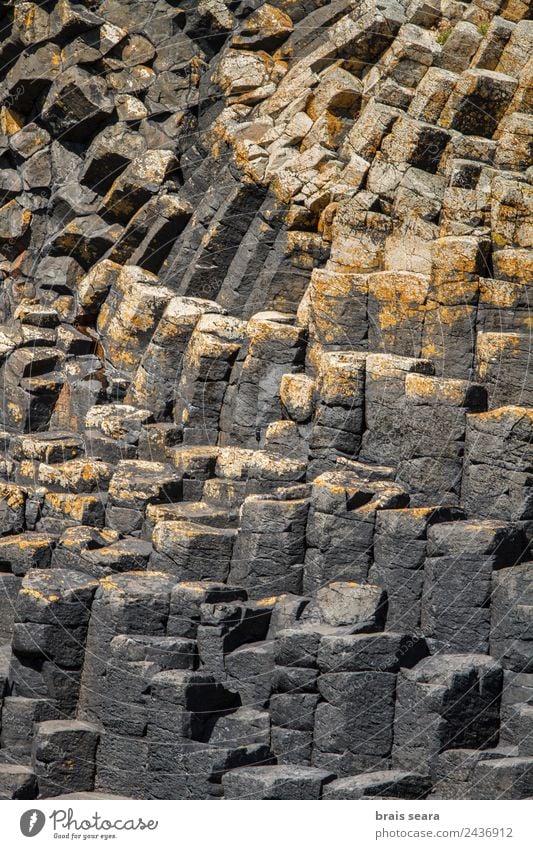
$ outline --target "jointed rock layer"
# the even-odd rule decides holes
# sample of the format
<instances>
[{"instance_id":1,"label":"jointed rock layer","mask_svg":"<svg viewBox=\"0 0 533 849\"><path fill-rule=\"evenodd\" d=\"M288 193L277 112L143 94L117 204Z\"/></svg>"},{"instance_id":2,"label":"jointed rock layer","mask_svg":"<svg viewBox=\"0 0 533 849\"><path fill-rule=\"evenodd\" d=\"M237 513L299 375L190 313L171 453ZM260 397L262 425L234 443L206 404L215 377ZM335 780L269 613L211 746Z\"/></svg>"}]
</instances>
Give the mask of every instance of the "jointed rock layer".
<instances>
[{"instance_id":1,"label":"jointed rock layer","mask_svg":"<svg viewBox=\"0 0 533 849\"><path fill-rule=\"evenodd\" d=\"M1 2L0 221L2 420L0 467L0 799L76 796L183 799L533 798L533 382L531 377L533 20L526 0L235 0L100 0L35 2Z\"/></svg>"}]
</instances>

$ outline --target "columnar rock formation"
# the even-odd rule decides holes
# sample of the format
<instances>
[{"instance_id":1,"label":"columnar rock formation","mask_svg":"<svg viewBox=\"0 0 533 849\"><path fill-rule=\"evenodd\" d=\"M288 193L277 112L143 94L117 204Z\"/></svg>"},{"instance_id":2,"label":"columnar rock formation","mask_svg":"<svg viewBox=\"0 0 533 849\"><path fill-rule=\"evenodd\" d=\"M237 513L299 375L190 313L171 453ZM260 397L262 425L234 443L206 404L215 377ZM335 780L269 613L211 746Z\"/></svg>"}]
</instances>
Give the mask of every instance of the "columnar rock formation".
<instances>
[{"instance_id":1,"label":"columnar rock formation","mask_svg":"<svg viewBox=\"0 0 533 849\"><path fill-rule=\"evenodd\" d=\"M529 0L118 0L4 1L1 10L0 223L2 426L0 437L0 797L24 799L85 793L161 799L532 798L533 794L533 381L531 376L533 24Z\"/></svg>"}]
</instances>

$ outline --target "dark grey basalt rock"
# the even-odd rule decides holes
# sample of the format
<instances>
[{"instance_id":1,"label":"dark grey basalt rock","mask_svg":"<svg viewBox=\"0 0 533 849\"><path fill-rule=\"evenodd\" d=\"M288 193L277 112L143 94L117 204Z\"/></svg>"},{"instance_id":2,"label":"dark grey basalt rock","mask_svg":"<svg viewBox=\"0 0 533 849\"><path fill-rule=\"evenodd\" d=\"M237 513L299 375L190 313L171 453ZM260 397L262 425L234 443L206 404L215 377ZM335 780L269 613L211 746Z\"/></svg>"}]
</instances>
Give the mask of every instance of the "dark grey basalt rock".
<instances>
[{"instance_id":1,"label":"dark grey basalt rock","mask_svg":"<svg viewBox=\"0 0 533 849\"><path fill-rule=\"evenodd\" d=\"M381 799L425 799L432 785L429 777L420 774L403 772L396 770L389 770L336 780L327 786L322 797L328 800Z\"/></svg>"}]
</instances>

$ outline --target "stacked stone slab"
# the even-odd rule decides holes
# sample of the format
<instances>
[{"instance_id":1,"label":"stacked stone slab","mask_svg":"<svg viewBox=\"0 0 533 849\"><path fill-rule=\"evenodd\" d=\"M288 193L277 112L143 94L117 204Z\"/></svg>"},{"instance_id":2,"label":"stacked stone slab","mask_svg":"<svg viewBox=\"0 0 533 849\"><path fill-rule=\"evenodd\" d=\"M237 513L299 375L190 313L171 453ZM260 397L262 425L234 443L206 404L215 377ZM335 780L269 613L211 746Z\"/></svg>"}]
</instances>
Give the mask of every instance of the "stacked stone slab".
<instances>
[{"instance_id":1,"label":"stacked stone slab","mask_svg":"<svg viewBox=\"0 0 533 849\"><path fill-rule=\"evenodd\" d=\"M421 626L428 639L434 640L440 653L465 652L469 649L479 653L488 653L490 630L490 602L496 570L503 567L512 568L514 564L522 558L527 548L524 538L515 527L489 520L447 522L431 527L428 532L427 556L424 568L424 583L421 616Z\"/></svg>"},{"instance_id":2,"label":"stacked stone slab","mask_svg":"<svg viewBox=\"0 0 533 849\"><path fill-rule=\"evenodd\" d=\"M366 580L372 559L372 545L377 511L407 506L409 496L399 485L385 481L366 481L355 472L341 469L318 476L313 483L307 531L304 579L304 590L308 592L319 589L323 584L333 580Z\"/></svg>"},{"instance_id":3,"label":"stacked stone slab","mask_svg":"<svg viewBox=\"0 0 533 849\"><path fill-rule=\"evenodd\" d=\"M305 553L305 538L309 503L305 489L297 486L276 490L270 495L250 495L244 500L241 510L239 531L234 548L229 576L230 582L247 588L252 595L276 595L284 593L300 593L302 588L303 564Z\"/></svg>"},{"instance_id":4,"label":"stacked stone slab","mask_svg":"<svg viewBox=\"0 0 533 849\"><path fill-rule=\"evenodd\" d=\"M486 408L486 393L482 386L465 381L428 377L410 373L405 380L405 401L402 420L401 459L396 479L411 493L410 505L415 506L430 503L440 503L456 507L459 503L462 474L467 413L482 411Z\"/></svg>"},{"instance_id":5,"label":"stacked stone slab","mask_svg":"<svg viewBox=\"0 0 533 849\"><path fill-rule=\"evenodd\" d=\"M507 406L476 416L469 416L465 441L465 471L462 489L462 499L465 509L482 517L495 518L528 523L531 517L532 417L531 408L523 408L516 406Z\"/></svg>"},{"instance_id":6,"label":"stacked stone slab","mask_svg":"<svg viewBox=\"0 0 533 849\"><path fill-rule=\"evenodd\" d=\"M428 657L412 669L402 671L399 675L394 728L393 764L403 768L411 768L423 758L431 770L437 755L450 749L483 749L497 743L499 710L502 682L502 668L498 662L483 655L465 653Z\"/></svg>"},{"instance_id":7,"label":"stacked stone slab","mask_svg":"<svg viewBox=\"0 0 533 849\"><path fill-rule=\"evenodd\" d=\"M369 579L378 585L383 587L387 593L387 625L390 630L414 630L420 627L421 608L425 573L424 569L426 556L428 549L428 534L433 525L463 518L460 511L441 507L409 508L381 511L377 514L374 541L374 561L369 571Z\"/></svg>"},{"instance_id":8,"label":"stacked stone slab","mask_svg":"<svg viewBox=\"0 0 533 849\"><path fill-rule=\"evenodd\" d=\"M12 641L12 658L10 672L10 688L12 695L30 699L36 697L51 700L61 714L68 716L75 714L79 693L91 607L97 584L85 575L76 572L58 569L46 570L36 570L25 577L17 601Z\"/></svg>"},{"instance_id":9,"label":"stacked stone slab","mask_svg":"<svg viewBox=\"0 0 533 849\"><path fill-rule=\"evenodd\" d=\"M367 771L372 771L389 767L393 741L396 678L402 649L402 637L391 632L390 634L363 634L347 637L322 637L318 659L319 670L318 687L324 701L318 706L314 733L313 760L316 765L328 765L339 777Z\"/></svg>"}]
</instances>

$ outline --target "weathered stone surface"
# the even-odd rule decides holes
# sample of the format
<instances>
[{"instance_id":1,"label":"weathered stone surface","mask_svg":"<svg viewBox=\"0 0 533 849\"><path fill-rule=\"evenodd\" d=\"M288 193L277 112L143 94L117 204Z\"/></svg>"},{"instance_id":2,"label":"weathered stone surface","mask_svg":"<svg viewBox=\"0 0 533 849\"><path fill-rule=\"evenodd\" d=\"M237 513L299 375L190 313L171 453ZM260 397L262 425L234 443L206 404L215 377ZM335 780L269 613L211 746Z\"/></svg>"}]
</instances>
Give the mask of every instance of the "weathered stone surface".
<instances>
[{"instance_id":1,"label":"weathered stone surface","mask_svg":"<svg viewBox=\"0 0 533 849\"><path fill-rule=\"evenodd\" d=\"M415 374L408 374L405 383L405 399L402 420L401 458L396 478L412 495L409 503L414 506L430 503L457 506L460 499L467 414L485 410L487 405L486 392L482 385L459 380L438 378Z\"/></svg>"},{"instance_id":2,"label":"weathered stone surface","mask_svg":"<svg viewBox=\"0 0 533 849\"><path fill-rule=\"evenodd\" d=\"M239 533L235 541L229 578L230 582L247 588L251 595L256 597L265 594L275 595L285 592L300 593L305 552L305 532L309 503L306 498L301 498L298 486L292 494L290 486L286 491L278 491L280 496L250 496L246 498L241 509Z\"/></svg>"},{"instance_id":3,"label":"weathered stone surface","mask_svg":"<svg viewBox=\"0 0 533 849\"><path fill-rule=\"evenodd\" d=\"M42 117L52 132L59 135L64 139L80 140L110 117L113 109L113 102L107 94L105 85L103 81L74 66L65 71L54 80L44 104Z\"/></svg>"},{"instance_id":4,"label":"weathered stone surface","mask_svg":"<svg viewBox=\"0 0 533 849\"><path fill-rule=\"evenodd\" d=\"M533 669L533 657L531 649L531 622L533 611L533 598L531 592L531 562L527 562L517 565L510 565L493 575L493 602L491 606L490 652L495 657L500 659L505 668L521 673L530 673Z\"/></svg>"},{"instance_id":5,"label":"weathered stone surface","mask_svg":"<svg viewBox=\"0 0 533 849\"><path fill-rule=\"evenodd\" d=\"M381 481L366 481L353 472L340 470L321 474L313 483L310 512L307 525L304 588L306 592L318 589L323 583L333 580L357 580L366 579L371 561L371 547L377 512L381 509L392 509L408 505L408 496L399 485Z\"/></svg>"},{"instance_id":6,"label":"weathered stone surface","mask_svg":"<svg viewBox=\"0 0 533 849\"><path fill-rule=\"evenodd\" d=\"M363 437L360 457L364 462L396 465L399 458L399 447L401 443L401 416L405 401L406 378L409 373L432 375L434 370L432 363L428 360L399 357L391 355L370 354L366 361L365 407L366 431Z\"/></svg>"},{"instance_id":7,"label":"weathered stone surface","mask_svg":"<svg viewBox=\"0 0 533 849\"><path fill-rule=\"evenodd\" d=\"M300 767L257 767L253 769L243 769L228 773L223 780L225 799L239 799L254 798L283 800L300 799L317 799L321 798L322 789L334 778L333 774L319 769Z\"/></svg>"},{"instance_id":8,"label":"weathered stone surface","mask_svg":"<svg viewBox=\"0 0 533 849\"><path fill-rule=\"evenodd\" d=\"M404 772L397 770L386 770L379 772L369 773L359 776L339 779L326 786L322 798L329 800L382 799L422 799L426 797L431 787L431 782L428 777L420 774Z\"/></svg>"},{"instance_id":9,"label":"weathered stone surface","mask_svg":"<svg viewBox=\"0 0 533 849\"><path fill-rule=\"evenodd\" d=\"M524 554L526 547L525 541L517 529L504 523L487 520L483 521L461 521L436 525L429 529L427 555L424 571L424 586L422 602L421 625L423 631L439 648L440 652L488 652L489 645L491 589L494 578L493 571L502 567L512 567ZM446 599L453 599L453 609L446 610Z\"/></svg>"},{"instance_id":10,"label":"weathered stone surface","mask_svg":"<svg viewBox=\"0 0 533 849\"><path fill-rule=\"evenodd\" d=\"M376 532L374 538L374 562L369 571L369 579L378 585L383 587L387 594L387 626L390 630L407 631L418 628L420 624L421 604L425 573L424 568L428 542L428 533L433 524L461 519L464 515L461 511L440 507L428 507L424 508L405 508L400 510L380 511L376 520Z\"/></svg>"},{"instance_id":11,"label":"weathered stone surface","mask_svg":"<svg viewBox=\"0 0 533 849\"><path fill-rule=\"evenodd\" d=\"M32 753L32 760L38 781L40 795L47 797L75 791L91 791L94 786L95 756L99 735L97 726L78 721L50 720L39 724L36 729Z\"/></svg>"},{"instance_id":12,"label":"weathered stone surface","mask_svg":"<svg viewBox=\"0 0 533 849\"><path fill-rule=\"evenodd\" d=\"M431 768L436 755L443 750L466 748L487 748L496 740L498 728L499 704L502 682L502 670L499 663L482 655L449 655L432 657L422 660L413 670L401 670L398 680L397 701L398 711L395 718L393 763L403 768L419 762L421 756Z\"/></svg>"},{"instance_id":13,"label":"weathered stone surface","mask_svg":"<svg viewBox=\"0 0 533 849\"><path fill-rule=\"evenodd\" d=\"M511 520L528 520L532 515L531 490L532 438L531 434L532 414L531 408L515 406L505 406L492 411L468 417L465 444L466 449L462 498L465 509L483 517Z\"/></svg>"}]
</instances>

